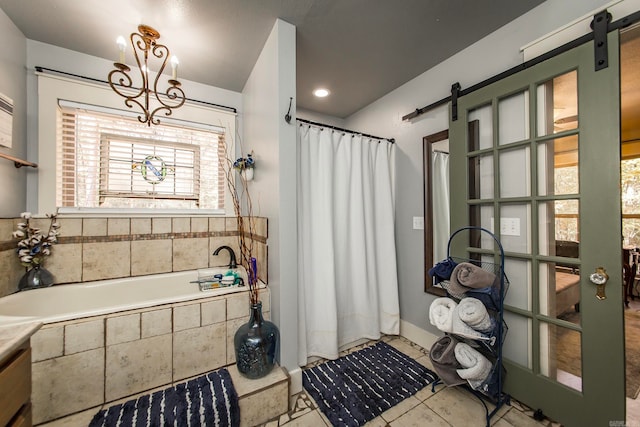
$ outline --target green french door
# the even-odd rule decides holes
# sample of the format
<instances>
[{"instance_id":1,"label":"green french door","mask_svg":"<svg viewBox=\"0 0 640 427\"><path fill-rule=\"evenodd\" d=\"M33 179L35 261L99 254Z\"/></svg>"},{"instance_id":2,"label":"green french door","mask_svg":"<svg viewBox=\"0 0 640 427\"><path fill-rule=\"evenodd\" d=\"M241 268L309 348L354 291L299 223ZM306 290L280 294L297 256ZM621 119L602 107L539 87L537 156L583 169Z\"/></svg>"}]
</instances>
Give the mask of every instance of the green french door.
<instances>
[{"instance_id":1,"label":"green french door","mask_svg":"<svg viewBox=\"0 0 640 427\"><path fill-rule=\"evenodd\" d=\"M503 351L507 371L505 389L511 396L567 426L608 426L610 422L624 422L625 412L621 213L620 208L619 87L618 32L608 36L609 67L595 72L593 41L464 96L458 98L458 119L450 122L450 152L451 230L470 225L490 229L499 238L505 252L505 272L510 282L504 315L508 330ZM491 238L471 233L468 238L452 242L452 253L485 260L495 258L496 249ZM599 287L592 280L599 281L605 274L593 276L599 267L608 274L608 281Z\"/></svg>"}]
</instances>

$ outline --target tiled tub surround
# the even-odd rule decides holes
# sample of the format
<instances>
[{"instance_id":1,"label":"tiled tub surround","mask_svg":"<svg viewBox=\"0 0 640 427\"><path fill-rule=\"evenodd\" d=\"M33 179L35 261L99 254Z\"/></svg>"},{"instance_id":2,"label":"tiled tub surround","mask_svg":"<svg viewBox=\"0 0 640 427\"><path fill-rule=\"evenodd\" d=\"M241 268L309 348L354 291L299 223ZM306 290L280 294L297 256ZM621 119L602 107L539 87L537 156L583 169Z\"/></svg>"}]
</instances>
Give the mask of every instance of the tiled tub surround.
<instances>
[{"instance_id":1,"label":"tiled tub surround","mask_svg":"<svg viewBox=\"0 0 640 427\"><path fill-rule=\"evenodd\" d=\"M248 291L236 293L207 297L195 300L61 322L47 323L32 337L32 398L34 425L156 388L174 383L236 362L232 340L236 330L248 320ZM283 386L283 390L268 391L272 398L283 401L285 412L288 399L288 386ZM260 291L266 318L270 315L269 292L267 288Z\"/></svg>"},{"instance_id":2,"label":"tiled tub surround","mask_svg":"<svg viewBox=\"0 0 640 427\"><path fill-rule=\"evenodd\" d=\"M77 218L59 217L60 229L59 243L53 247L51 256L46 259L44 266L53 273L57 284L75 283L116 278L182 271L228 264L229 259L226 251L222 251L219 256L211 255L215 249L223 245L231 246L238 255L238 236L237 221L235 217L180 217L149 217ZM17 291L19 279L24 273L24 268L20 266L15 250L17 241L11 236L21 218L0 219L0 298ZM254 244L260 278L267 283L267 218L256 218L256 232ZM33 226L47 230L50 222L47 218L32 219Z\"/></svg>"}]
</instances>

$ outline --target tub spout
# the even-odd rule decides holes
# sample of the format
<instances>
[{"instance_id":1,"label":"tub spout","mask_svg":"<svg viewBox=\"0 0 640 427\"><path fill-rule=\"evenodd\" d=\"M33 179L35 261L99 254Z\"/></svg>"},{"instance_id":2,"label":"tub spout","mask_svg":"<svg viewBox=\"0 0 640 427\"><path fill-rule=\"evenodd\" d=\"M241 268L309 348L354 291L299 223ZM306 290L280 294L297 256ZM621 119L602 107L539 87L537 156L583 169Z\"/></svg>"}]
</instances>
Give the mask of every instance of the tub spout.
<instances>
[{"instance_id":1,"label":"tub spout","mask_svg":"<svg viewBox=\"0 0 640 427\"><path fill-rule=\"evenodd\" d=\"M231 247L224 245L226 246L221 246L216 249L213 253L214 256L217 256L222 249L226 249L229 253L230 258L229 267L230 269L234 269L237 268L237 264L236 257L235 253Z\"/></svg>"}]
</instances>

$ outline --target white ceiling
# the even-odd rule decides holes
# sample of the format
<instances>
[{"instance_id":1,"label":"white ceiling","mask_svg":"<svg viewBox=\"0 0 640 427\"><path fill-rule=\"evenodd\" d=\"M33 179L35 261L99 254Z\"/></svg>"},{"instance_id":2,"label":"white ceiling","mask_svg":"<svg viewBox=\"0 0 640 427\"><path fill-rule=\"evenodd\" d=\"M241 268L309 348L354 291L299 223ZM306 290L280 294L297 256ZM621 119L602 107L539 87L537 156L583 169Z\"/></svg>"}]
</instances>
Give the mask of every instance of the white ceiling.
<instances>
[{"instance_id":1,"label":"white ceiling","mask_svg":"<svg viewBox=\"0 0 640 427\"><path fill-rule=\"evenodd\" d=\"M117 59L116 36L131 34L140 23L148 25L161 32L161 39L180 60L180 77L186 79L238 92L242 90L276 19L280 18L295 25L297 34L297 107L341 118L348 116L543 2L541 0L217 0L0 0L0 7L27 38L100 57ZM332 92L330 98L318 99L312 96L312 89L323 85Z\"/></svg>"}]
</instances>

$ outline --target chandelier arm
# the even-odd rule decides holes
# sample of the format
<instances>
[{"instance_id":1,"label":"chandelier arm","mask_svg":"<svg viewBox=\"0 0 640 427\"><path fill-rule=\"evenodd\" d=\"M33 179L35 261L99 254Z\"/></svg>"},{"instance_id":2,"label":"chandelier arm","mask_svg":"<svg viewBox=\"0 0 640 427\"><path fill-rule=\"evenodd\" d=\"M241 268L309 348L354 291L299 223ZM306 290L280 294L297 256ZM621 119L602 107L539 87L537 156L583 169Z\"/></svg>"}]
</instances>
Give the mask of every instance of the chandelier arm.
<instances>
[{"instance_id":1,"label":"chandelier arm","mask_svg":"<svg viewBox=\"0 0 640 427\"><path fill-rule=\"evenodd\" d=\"M179 83L174 80L169 80L170 85L166 90L166 92L162 95L171 100L176 100L176 103L170 103L163 100L157 90L155 92L155 97L157 101L161 104L163 108L173 109L180 108L184 104L186 100L184 92L179 86Z\"/></svg>"},{"instance_id":2,"label":"chandelier arm","mask_svg":"<svg viewBox=\"0 0 640 427\"><path fill-rule=\"evenodd\" d=\"M136 104L140 109L142 114L144 114L144 119L142 115L138 115L138 120L142 123L146 123L149 119L150 115L148 109L147 109L142 105L143 104L133 97L126 97L125 101L125 105L129 108L133 108L133 104Z\"/></svg>"},{"instance_id":3,"label":"chandelier arm","mask_svg":"<svg viewBox=\"0 0 640 427\"><path fill-rule=\"evenodd\" d=\"M166 116L171 116L173 112L173 110L169 107L164 106L160 106L156 108L149 114L149 122L156 125L160 123L160 120L156 117L156 113L165 110L163 111L167 111L163 114Z\"/></svg>"},{"instance_id":4,"label":"chandelier arm","mask_svg":"<svg viewBox=\"0 0 640 427\"><path fill-rule=\"evenodd\" d=\"M140 88L137 93L133 95L129 95L122 91L121 91L119 87L127 89L138 89L133 87L133 82L130 76L127 71L130 71L129 67L123 64L115 63L117 68L111 71L108 76L108 82L111 88L119 95L125 98L135 98L140 96L143 92L145 88Z\"/></svg>"}]
</instances>

